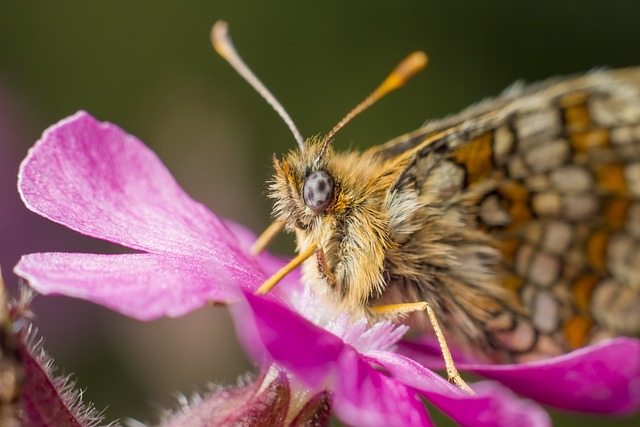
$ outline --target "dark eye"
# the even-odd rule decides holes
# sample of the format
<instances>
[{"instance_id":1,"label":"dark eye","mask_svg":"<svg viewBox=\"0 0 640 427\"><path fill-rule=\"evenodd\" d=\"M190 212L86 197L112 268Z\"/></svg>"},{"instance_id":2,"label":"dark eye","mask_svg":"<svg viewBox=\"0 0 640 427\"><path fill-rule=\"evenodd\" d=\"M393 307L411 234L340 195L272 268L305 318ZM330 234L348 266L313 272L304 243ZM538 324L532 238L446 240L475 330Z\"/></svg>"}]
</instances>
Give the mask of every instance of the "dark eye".
<instances>
[{"instance_id":1,"label":"dark eye","mask_svg":"<svg viewBox=\"0 0 640 427\"><path fill-rule=\"evenodd\" d=\"M327 208L331 200L333 194L334 184L332 177L325 171L314 171L306 178L303 189L303 198L306 205L316 212L322 212Z\"/></svg>"}]
</instances>

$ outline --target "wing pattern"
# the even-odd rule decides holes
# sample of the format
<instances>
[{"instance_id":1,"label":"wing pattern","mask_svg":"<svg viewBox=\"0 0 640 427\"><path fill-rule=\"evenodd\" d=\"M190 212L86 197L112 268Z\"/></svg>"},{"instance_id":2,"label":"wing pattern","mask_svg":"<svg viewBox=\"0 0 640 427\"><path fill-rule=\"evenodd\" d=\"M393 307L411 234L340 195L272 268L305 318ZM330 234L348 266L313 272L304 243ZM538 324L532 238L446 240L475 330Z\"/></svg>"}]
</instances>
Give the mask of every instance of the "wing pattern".
<instances>
[{"instance_id":1,"label":"wing pattern","mask_svg":"<svg viewBox=\"0 0 640 427\"><path fill-rule=\"evenodd\" d=\"M437 308L449 333L460 343L496 360L523 361L556 355L613 335L634 335L640 330L640 69L592 73L580 78L544 83L528 88L514 87L495 100L486 101L462 113L370 150L369 154L391 162L403 157L406 165L388 194L392 238L399 249L389 254L386 267L390 284L387 299L425 299ZM409 201L420 209L408 210Z\"/></svg>"}]
</instances>

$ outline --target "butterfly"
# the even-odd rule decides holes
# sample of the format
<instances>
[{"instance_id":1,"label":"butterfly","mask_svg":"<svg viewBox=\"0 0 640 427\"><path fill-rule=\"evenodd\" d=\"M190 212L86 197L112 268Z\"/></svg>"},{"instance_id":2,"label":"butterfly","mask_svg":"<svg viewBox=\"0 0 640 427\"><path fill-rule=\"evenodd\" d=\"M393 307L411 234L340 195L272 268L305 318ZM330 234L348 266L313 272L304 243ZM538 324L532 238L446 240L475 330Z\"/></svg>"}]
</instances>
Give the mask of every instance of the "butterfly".
<instances>
[{"instance_id":1,"label":"butterfly","mask_svg":"<svg viewBox=\"0 0 640 427\"><path fill-rule=\"evenodd\" d=\"M423 53L412 53L375 91L323 137L303 139L284 110L237 56L222 24L214 26L214 47L282 114L300 146L274 161L274 177L270 185L275 221L256 245L256 252L264 248L272 236L283 229L296 233L298 256L262 288L263 293L301 262L304 278L338 309L377 320L410 313L404 321L419 329L435 326L446 360L449 356L444 336L478 358L494 362L522 362L552 357L612 336L637 334L640 330L640 68L592 72L582 76L551 80L529 86L516 84L494 99L487 100L445 120L428 122L424 127L362 152L333 150L332 138L342 126L388 92L399 87L427 64ZM458 373L447 364L450 378Z\"/></svg>"}]
</instances>

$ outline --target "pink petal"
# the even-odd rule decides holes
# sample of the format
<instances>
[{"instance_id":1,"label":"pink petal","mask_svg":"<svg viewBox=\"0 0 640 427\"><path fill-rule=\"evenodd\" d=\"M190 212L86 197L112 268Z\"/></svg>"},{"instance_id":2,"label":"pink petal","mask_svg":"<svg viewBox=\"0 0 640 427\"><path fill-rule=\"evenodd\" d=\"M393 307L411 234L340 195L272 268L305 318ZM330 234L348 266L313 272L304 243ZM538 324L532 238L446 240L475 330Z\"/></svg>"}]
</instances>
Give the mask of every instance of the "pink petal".
<instances>
[{"instance_id":1,"label":"pink petal","mask_svg":"<svg viewBox=\"0 0 640 427\"><path fill-rule=\"evenodd\" d=\"M458 369L473 371L488 378L496 379L521 394L542 403L558 408L584 412L626 415L640 411L640 339L620 337L579 349L565 355L542 361L523 363L512 365L495 365L467 362L461 357L455 359ZM402 352L427 367L439 369L442 365L441 356L434 356L434 347L428 343L404 342L402 346Z\"/></svg>"},{"instance_id":2,"label":"pink petal","mask_svg":"<svg viewBox=\"0 0 640 427\"><path fill-rule=\"evenodd\" d=\"M248 305L242 305L232 308L239 337L247 350L256 360L262 360L265 352L280 365L292 372L300 379L313 388L318 388L324 383L336 364L340 354L345 349L345 344L338 337L315 325L280 304L245 292Z\"/></svg>"},{"instance_id":3,"label":"pink petal","mask_svg":"<svg viewBox=\"0 0 640 427\"><path fill-rule=\"evenodd\" d=\"M549 416L542 408L531 401L520 399L509 390L497 383L491 382L482 382L471 385L477 396L469 396L440 376L422 366L413 360L396 353L386 352L371 352L366 354L377 362L397 380L417 390L429 401L462 426L482 427L515 426L543 427L552 425Z\"/></svg>"},{"instance_id":4,"label":"pink petal","mask_svg":"<svg viewBox=\"0 0 640 427\"><path fill-rule=\"evenodd\" d=\"M177 317L212 302L233 302L242 299L238 283L252 289L261 284L264 278L253 270L240 268L231 255L214 262L206 262L199 259L175 255L140 254L106 255L63 253L45 253L25 255L15 269L16 273L28 280L31 286L39 292L47 294L60 294L88 300L141 320L149 320L164 316Z\"/></svg>"},{"instance_id":5,"label":"pink petal","mask_svg":"<svg viewBox=\"0 0 640 427\"><path fill-rule=\"evenodd\" d=\"M490 365L470 364L461 368L471 370L488 378L492 378L500 381L515 391L545 404L559 408L584 412L628 415L640 411L640 340L631 338L616 338L574 351L568 354L544 361L510 365Z\"/></svg>"},{"instance_id":6,"label":"pink petal","mask_svg":"<svg viewBox=\"0 0 640 427\"><path fill-rule=\"evenodd\" d=\"M157 156L140 141L113 124L98 122L87 113L82 111L48 128L21 164L18 186L25 205L32 211L81 233L136 249L156 253L169 253L210 258L231 247L237 247L237 241L224 224L205 207L191 199L179 186Z\"/></svg>"},{"instance_id":7,"label":"pink petal","mask_svg":"<svg viewBox=\"0 0 640 427\"><path fill-rule=\"evenodd\" d=\"M348 424L366 427L411 426L433 426L424 405L416 392L402 384L402 382L388 376L372 368L354 349L350 348L341 355L339 363L339 370L335 378L334 392L332 402L333 407L341 420Z\"/></svg>"}]
</instances>

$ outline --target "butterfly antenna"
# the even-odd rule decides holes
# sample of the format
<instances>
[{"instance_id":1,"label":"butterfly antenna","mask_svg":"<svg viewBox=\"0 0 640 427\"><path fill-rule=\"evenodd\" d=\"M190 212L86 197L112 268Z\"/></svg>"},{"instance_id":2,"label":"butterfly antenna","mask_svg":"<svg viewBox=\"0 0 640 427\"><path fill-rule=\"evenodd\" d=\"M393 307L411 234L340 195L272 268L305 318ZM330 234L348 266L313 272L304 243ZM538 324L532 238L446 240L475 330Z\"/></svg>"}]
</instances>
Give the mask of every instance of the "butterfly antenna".
<instances>
[{"instance_id":1,"label":"butterfly antenna","mask_svg":"<svg viewBox=\"0 0 640 427\"><path fill-rule=\"evenodd\" d=\"M330 141L336 133L355 117L361 113L389 93L401 87L415 75L426 67L428 63L428 58L425 52L420 51L416 51L407 56L404 60L400 62L381 84L381 85L351 111L339 122L334 127L324 138L322 148L317 158L321 158L324 154Z\"/></svg>"},{"instance_id":2,"label":"butterfly antenna","mask_svg":"<svg viewBox=\"0 0 640 427\"><path fill-rule=\"evenodd\" d=\"M238 54L231 40L228 30L228 26L227 22L220 20L215 23L211 31L211 38L214 49L263 97L280 116L289 128L297 142L302 152L305 148L304 139L291 118L279 102L254 74L244 62Z\"/></svg>"}]
</instances>

